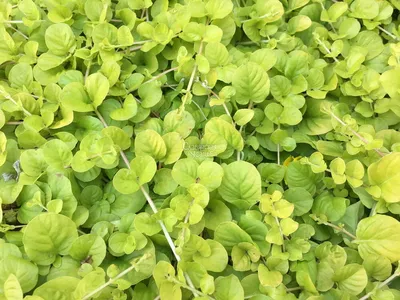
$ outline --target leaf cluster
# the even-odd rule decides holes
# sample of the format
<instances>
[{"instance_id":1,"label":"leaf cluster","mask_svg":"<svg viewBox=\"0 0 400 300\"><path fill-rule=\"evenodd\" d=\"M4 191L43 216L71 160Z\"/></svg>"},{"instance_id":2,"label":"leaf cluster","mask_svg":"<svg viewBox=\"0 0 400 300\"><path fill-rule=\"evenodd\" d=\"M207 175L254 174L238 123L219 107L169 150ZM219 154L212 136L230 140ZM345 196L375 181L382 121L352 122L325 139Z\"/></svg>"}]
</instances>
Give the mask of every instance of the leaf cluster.
<instances>
[{"instance_id":1,"label":"leaf cluster","mask_svg":"<svg viewBox=\"0 0 400 300\"><path fill-rule=\"evenodd\" d=\"M400 132L400 0L0 0L0 300L87 300L91 299L140 300L352 300L400 300Z\"/></svg>"}]
</instances>

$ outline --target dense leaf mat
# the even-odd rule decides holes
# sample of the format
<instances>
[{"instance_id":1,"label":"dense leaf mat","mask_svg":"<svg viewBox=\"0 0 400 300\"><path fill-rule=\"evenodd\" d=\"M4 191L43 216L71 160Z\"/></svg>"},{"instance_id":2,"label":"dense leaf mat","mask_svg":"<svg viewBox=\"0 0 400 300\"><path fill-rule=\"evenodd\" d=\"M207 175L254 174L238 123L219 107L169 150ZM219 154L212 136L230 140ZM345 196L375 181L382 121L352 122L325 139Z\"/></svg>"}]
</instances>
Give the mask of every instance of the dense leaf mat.
<instances>
[{"instance_id":1,"label":"dense leaf mat","mask_svg":"<svg viewBox=\"0 0 400 300\"><path fill-rule=\"evenodd\" d=\"M37 0L0 0L0 300L81 300L94 299L175 300L186 299L209 300L356 300L400 300L400 221L400 61L399 0Z\"/></svg>"}]
</instances>

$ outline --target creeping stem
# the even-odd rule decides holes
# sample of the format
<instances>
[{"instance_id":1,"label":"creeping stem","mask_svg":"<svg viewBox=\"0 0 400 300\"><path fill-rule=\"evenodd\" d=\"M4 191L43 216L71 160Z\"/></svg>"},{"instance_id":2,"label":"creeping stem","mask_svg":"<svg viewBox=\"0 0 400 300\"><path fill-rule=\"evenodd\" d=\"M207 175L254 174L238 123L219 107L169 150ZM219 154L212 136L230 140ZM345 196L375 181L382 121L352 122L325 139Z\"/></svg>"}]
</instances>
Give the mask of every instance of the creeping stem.
<instances>
[{"instance_id":1,"label":"creeping stem","mask_svg":"<svg viewBox=\"0 0 400 300\"><path fill-rule=\"evenodd\" d=\"M176 248L174 243L163 221L161 220L158 221L162 229L164 235L170 247L177 262L179 262L181 259L179 255L176 251ZM157 214L158 210L154 203L152 199L143 186L140 186L140 189L147 201L149 205L153 212ZM108 127L108 125L105 120L101 114L98 110L94 110L97 116L103 125L104 127ZM130 164L128 159L125 153L124 153L121 149L120 154L127 168L130 169ZM190 288L195 289L195 288L191 280L187 274L185 274L185 277L187 281Z\"/></svg>"}]
</instances>

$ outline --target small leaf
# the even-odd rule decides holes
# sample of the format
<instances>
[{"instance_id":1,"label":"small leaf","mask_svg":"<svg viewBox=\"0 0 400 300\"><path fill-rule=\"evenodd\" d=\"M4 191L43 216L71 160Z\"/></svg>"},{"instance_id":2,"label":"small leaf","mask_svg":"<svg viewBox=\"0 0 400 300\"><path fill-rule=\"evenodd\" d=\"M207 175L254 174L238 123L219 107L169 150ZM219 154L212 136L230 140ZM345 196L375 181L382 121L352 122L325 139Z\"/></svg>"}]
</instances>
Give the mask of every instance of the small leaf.
<instances>
[{"instance_id":1,"label":"small leaf","mask_svg":"<svg viewBox=\"0 0 400 300\"><path fill-rule=\"evenodd\" d=\"M232 86L236 89L236 93L235 98L238 103L243 105L247 104L251 101L259 103L265 100L269 93L270 84L268 75L260 66L252 62L243 65L238 68L235 73L232 80Z\"/></svg>"},{"instance_id":2,"label":"small leaf","mask_svg":"<svg viewBox=\"0 0 400 300\"><path fill-rule=\"evenodd\" d=\"M337 282L338 286L341 290L345 291L352 295L358 295L364 290L367 285L368 281L368 277L366 272L362 265L355 264L349 264L340 269L337 270L334 275L333 278L334 281Z\"/></svg>"},{"instance_id":3,"label":"small leaf","mask_svg":"<svg viewBox=\"0 0 400 300\"><path fill-rule=\"evenodd\" d=\"M254 111L250 109L240 109L235 113L234 117L233 117L237 125L243 126L248 123L250 122L254 115Z\"/></svg>"},{"instance_id":4,"label":"small leaf","mask_svg":"<svg viewBox=\"0 0 400 300\"><path fill-rule=\"evenodd\" d=\"M262 286L267 287L276 287L282 283L283 278L281 273L277 271L270 271L265 265L261 264L258 267L258 277Z\"/></svg>"},{"instance_id":5,"label":"small leaf","mask_svg":"<svg viewBox=\"0 0 400 300\"><path fill-rule=\"evenodd\" d=\"M382 215L375 215L375 216L362 219L358 224L356 234L357 238L354 242L359 245L358 248L360 256L365 259L369 255L373 254L382 256L387 258L392 262L400 261L400 222L390 216Z\"/></svg>"}]
</instances>

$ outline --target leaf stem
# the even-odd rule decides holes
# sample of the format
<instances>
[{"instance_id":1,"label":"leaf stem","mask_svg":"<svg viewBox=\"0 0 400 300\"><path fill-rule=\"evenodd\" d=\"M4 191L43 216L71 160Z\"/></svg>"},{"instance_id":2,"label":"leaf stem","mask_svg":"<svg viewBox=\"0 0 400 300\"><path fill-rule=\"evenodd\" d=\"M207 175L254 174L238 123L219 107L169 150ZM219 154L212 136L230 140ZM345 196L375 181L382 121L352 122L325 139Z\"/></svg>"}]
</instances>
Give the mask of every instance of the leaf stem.
<instances>
[{"instance_id":1,"label":"leaf stem","mask_svg":"<svg viewBox=\"0 0 400 300\"><path fill-rule=\"evenodd\" d=\"M176 248L174 243L164 223L160 220L159 219L159 223L170 247L178 263L181 259L179 255L176 251ZM144 189L142 185L140 188L146 199L152 209L154 213L157 213L158 211L155 205L150 196L145 189ZM197 292L194 288L194 285L189 276L186 272L184 275L189 285L193 290L192 289L193 294L197 297L198 296ZM190 214L190 210L187 215L187 221L188 221ZM186 217L185 219L186 222Z\"/></svg>"},{"instance_id":2,"label":"leaf stem","mask_svg":"<svg viewBox=\"0 0 400 300\"><path fill-rule=\"evenodd\" d=\"M244 152L240 151L241 150L237 150L237 161L239 161L243 159L244 157ZM242 134L242 131L244 127L244 125L241 125L239 129L239 133ZM242 158L242 154L243 152L243 157Z\"/></svg>"},{"instance_id":3,"label":"leaf stem","mask_svg":"<svg viewBox=\"0 0 400 300\"><path fill-rule=\"evenodd\" d=\"M17 106L21 108L21 109L27 116L31 116L32 114L28 111L21 105L19 105L16 100L12 98L10 94L6 93L3 89L0 88L0 94L4 95L2 96L4 97L8 100L9 100Z\"/></svg>"},{"instance_id":4,"label":"leaf stem","mask_svg":"<svg viewBox=\"0 0 400 300\"><path fill-rule=\"evenodd\" d=\"M336 230L345 234L350 237L354 240L358 238L357 237L348 231L344 228L338 226L334 224L327 222L323 222L321 223L332 228Z\"/></svg>"},{"instance_id":5,"label":"leaf stem","mask_svg":"<svg viewBox=\"0 0 400 300\"><path fill-rule=\"evenodd\" d=\"M27 40L29 40L29 37L27 36L19 30L13 27L12 25L8 24L8 28L12 29L13 30L19 34L20 35Z\"/></svg>"},{"instance_id":6,"label":"leaf stem","mask_svg":"<svg viewBox=\"0 0 400 300\"><path fill-rule=\"evenodd\" d=\"M23 21L21 20L6 20L1 22L4 22L2 23L11 24L23 24Z\"/></svg>"},{"instance_id":7,"label":"leaf stem","mask_svg":"<svg viewBox=\"0 0 400 300\"><path fill-rule=\"evenodd\" d=\"M389 36L393 39L398 41L399 39L399 38L390 32L385 29L381 26L378 26L379 29L383 32Z\"/></svg>"},{"instance_id":8,"label":"leaf stem","mask_svg":"<svg viewBox=\"0 0 400 300\"><path fill-rule=\"evenodd\" d=\"M396 272L393 274L388 278L377 286L370 292L358 300L365 300L369 298L369 297L373 295L376 290L379 289L383 288L383 287L388 285L395 279L400 275L398 272Z\"/></svg>"},{"instance_id":9,"label":"leaf stem","mask_svg":"<svg viewBox=\"0 0 400 300\"><path fill-rule=\"evenodd\" d=\"M331 54L330 48L329 50L324 43L317 37L315 37L315 38L320 46L322 46L327 53ZM336 57L332 57L335 62L339 62L339 61Z\"/></svg>"},{"instance_id":10,"label":"leaf stem","mask_svg":"<svg viewBox=\"0 0 400 300\"><path fill-rule=\"evenodd\" d=\"M291 288L286 288L286 292L290 292L294 291L303 290L303 288L301 287L295 287Z\"/></svg>"},{"instance_id":11,"label":"leaf stem","mask_svg":"<svg viewBox=\"0 0 400 300\"><path fill-rule=\"evenodd\" d=\"M7 124L5 125L18 125L23 124L23 121L10 121L5 123Z\"/></svg>"},{"instance_id":12,"label":"leaf stem","mask_svg":"<svg viewBox=\"0 0 400 300\"><path fill-rule=\"evenodd\" d=\"M207 121L208 120L206 116L201 108L198 103L193 100L191 101L197 106L205 121Z\"/></svg>"},{"instance_id":13,"label":"leaf stem","mask_svg":"<svg viewBox=\"0 0 400 300\"><path fill-rule=\"evenodd\" d=\"M146 8L142 9L142 11L140 19L142 19L145 15L145 11L146 13L145 9Z\"/></svg>"},{"instance_id":14,"label":"leaf stem","mask_svg":"<svg viewBox=\"0 0 400 300\"><path fill-rule=\"evenodd\" d=\"M206 88L207 88L213 96L217 98L218 100L220 99L219 95L215 93L212 89L204 85L202 86ZM226 114L231 118L232 118L232 117L225 102L222 105L224 109Z\"/></svg>"},{"instance_id":15,"label":"leaf stem","mask_svg":"<svg viewBox=\"0 0 400 300\"><path fill-rule=\"evenodd\" d=\"M124 276L130 272L134 269L138 267L142 262L150 257L150 254L146 253L135 263L131 263L133 264L128 268L121 272L115 277L113 278L111 278L105 283L93 291L83 297L82 300L87 300L89 299L105 288L112 284L116 281Z\"/></svg>"},{"instance_id":16,"label":"leaf stem","mask_svg":"<svg viewBox=\"0 0 400 300\"><path fill-rule=\"evenodd\" d=\"M277 164L280 165L280 144L277 144Z\"/></svg>"},{"instance_id":17,"label":"leaf stem","mask_svg":"<svg viewBox=\"0 0 400 300\"><path fill-rule=\"evenodd\" d=\"M161 227L165 237L177 262L179 262L181 259L179 255L176 251L176 248L174 243L163 221L161 220L158 221ZM147 192L143 187L144 186L140 186L140 188L147 201L151 208L154 213L158 213L158 210L149 194ZM95 110L95 112L101 122L105 128L109 126L108 125L101 114L98 110ZM120 153L122 157L127 168L130 169L130 164L124 152L121 149ZM190 279L187 279L190 288L195 290L194 286L188 275L185 275L185 277ZM84 300L86 299L81 299Z\"/></svg>"},{"instance_id":18,"label":"leaf stem","mask_svg":"<svg viewBox=\"0 0 400 300\"><path fill-rule=\"evenodd\" d=\"M328 20L329 25L330 24L332 30L336 35L337 33L337 32L332 23L333 22L329 22ZM320 3L321 5L323 10L326 10L324 5L321 1Z\"/></svg>"},{"instance_id":19,"label":"leaf stem","mask_svg":"<svg viewBox=\"0 0 400 300\"><path fill-rule=\"evenodd\" d=\"M357 132L350 128L348 129L356 136L365 144L369 144L369 142ZM331 111L330 115L343 126L347 126L347 124L338 117L332 112ZM385 154L380 151L380 150L376 148L372 149L379 155L382 157L386 156L385 155Z\"/></svg>"},{"instance_id":20,"label":"leaf stem","mask_svg":"<svg viewBox=\"0 0 400 300\"><path fill-rule=\"evenodd\" d=\"M95 110L95 112L97 116L101 122L103 126L103 127L107 128L108 126L108 125L101 114L98 110Z\"/></svg>"},{"instance_id":21,"label":"leaf stem","mask_svg":"<svg viewBox=\"0 0 400 300\"><path fill-rule=\"evenodd\" d=\"M130 51L136 51L141 49L142 47L142 45L134 47L130 47L129 50Z\"/></svg>"},{"instance_id":22,"label":"leaf stem","mask_svg":"<svg viewBox=\"0 0 400 300\"><path fill-rule=\"evenodd\" d=\"M84 81L85 83L90 73L91 65L92 64L92 60L89 60L85 73Z\"/></svg>"},{"instance_id":23,"label":"leaf stem","mask_svg":"<svg viewBox=\"0 0 400 300\"><path fill-rule=\"evenodd\" d=\"M151 42L153 40L146 40L142 41L138 41L133 43L132 45L142 45L148 42Z\"/></svg>"},{"instance_id":24,"label":"leaf stem","mask_svg":"<svg viewBox=\"0 0 400 300\"><path fill-rule=\"evenodd\" d=\"M253 41L251 41L237 42L236 45L254 45L252 44L259 45L261 43L268 43L271 41L269 40L261 40L257 42Z\"/></svg>"},{"instance_id":25,"label":"leaf stem","mask_svg":"<svg viewBox=\"0 0 400 300\"><path fill-rule=\"evenodd\" d=\"M279 229L280 234L282 239L282 248L283 252L286 252L285 248L284 239L285 241L282 229L279 221L277 217L274 217L276 222Z\"/></svg>"},{"instance_id":26,"label":"leaf stem","mask_svg":"<svg viewBox=\"0 0 400 300\"><path fill-rule=\"evenodd\" d=\"M164 223L160 220L159 219L159 223L170 247L177 261L179 262L181 259L179 255L176 251L176 248L174 243ZM144 189L142 185L140 188L142 192L150 206L154 213L155 213L159 212L150 196L145 189Z\"/></svg>"},{"instance_id":27,"label":"leaf stem","mask_svg":"<svg viewBox=\"0 0 400 300\"><path fill-rule=\"evenodd\" d=\"M232 117L229 111L227 105L226 107L226 103L223 103L222 105L224 109L226 114L230 117L232 118Z\"/></svg>"},{"instance_id":28,"label":"leaf stem","mask_svg":"<svg viewBox=\"0 0 400 300\"><path fill-rule=\"evenodd\" d=\"M192 86L194 82L194 78L196 74L197 70L197 64L195 64L195 65L192 72L191 77L190 77L188 85L186 90L189 92L191 91ZM203 47L203 41L201 41L199 48L198 54L195 56L203 54L202 53Z\"/></svg>"},{"instance_id":29,"label":"leaf stem","mask_svg":"<svg viewBox=\"0 0 400 300\"><path fill-rule=\"evenodd\" d=\"M178 70L178 67L174 67L174 68L169 69L163 72L148 80L142 83L142 85L149 83L154 81L171 72Z\"/></svg>"},{"instance_id":30,"label":"leaf stem","mask_svg":"<svg viewBox=\"0 0 400 300\"><path fill-rule=\"evenodd\" d=\"M374 202L371 208L370 214L369 215L370 217L375 215L376 214L376 210L377 202Z\"/></svg>"},{"instance_id":31,"label":"leaf stem","mask_svg":"<svg viewBox=\"0 0 400 300\"><path fill-rule=\"evenodd\" d=\"M191 291L193 294L197 294L203 297L207 298L211 300L215 300L214 298L200 291L199 291L193 287L189 286L182 282L174 278L170 278L170 281L181 286L186 289Z\"/></svg>"}]
</instances>

